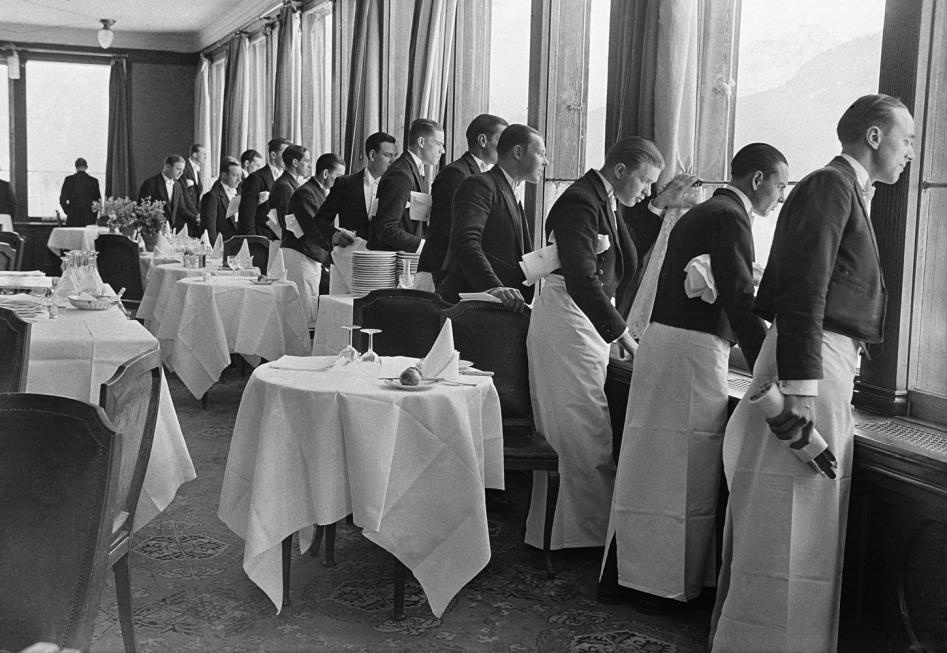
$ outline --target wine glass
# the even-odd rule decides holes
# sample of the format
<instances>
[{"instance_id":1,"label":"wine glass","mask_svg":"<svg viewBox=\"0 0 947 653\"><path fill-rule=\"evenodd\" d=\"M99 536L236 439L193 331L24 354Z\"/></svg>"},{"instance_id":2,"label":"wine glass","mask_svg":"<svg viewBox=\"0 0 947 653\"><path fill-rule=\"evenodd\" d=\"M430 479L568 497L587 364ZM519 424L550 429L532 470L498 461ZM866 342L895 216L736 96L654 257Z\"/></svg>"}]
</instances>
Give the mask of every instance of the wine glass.
<instances>
[{"instance_id":1,"label":"wine glass","mask_svg":"<svg viewBox=\"0 0 947 653\"><path fill-rule=\"evenodd\" d=\"M381 329L367 328L360 328L361 332L365 333L369 336L368 349L359 359L360 362L370 364L381 365L381 358L373 349L373 336L383 331Z\"/></svg>"},{"instance_id":2,"label":"wine glass","mask_svg":"<svg viewBox=\"0 0 947 653\"><path fill-rule=\"evenodd\" d=\"M359 356L359 351L352 345L353 335L353 331L361 329L360 325L345 325L340 328L344 329L348 331L348 345L340 351L337 357L337 363L341 366L346 365L356 360Z\"/></svg>"},{"instance_id":3,"label":"wine glass","mask_svg":"<svg viewBox=\"0 0 947 653\"><path fill-rule=\"evenodd\" d=\"M238 272L242 269L241 260L236 256L227 256L227 262L232 272L232 276L236 277Z\"/></svg>"}]
</instances>

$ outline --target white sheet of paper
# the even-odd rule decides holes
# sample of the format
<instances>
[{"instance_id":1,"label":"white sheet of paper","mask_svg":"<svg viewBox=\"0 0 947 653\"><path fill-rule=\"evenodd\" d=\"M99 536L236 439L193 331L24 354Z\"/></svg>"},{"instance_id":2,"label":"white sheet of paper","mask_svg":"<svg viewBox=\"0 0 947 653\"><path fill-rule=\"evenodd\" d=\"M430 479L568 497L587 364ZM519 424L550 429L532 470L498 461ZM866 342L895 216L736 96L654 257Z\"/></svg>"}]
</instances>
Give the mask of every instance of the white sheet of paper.
<instances>
[{"instance_id":1,"label":"white sheet of paper","mask_svg":"<svg viewBox=\"0 0 947 653\"><path fill-rule=\"evenodd\" d=\"M227 208L226 217L230 218L234 216L238 213L241 197L239 194L231 198Z\"/></svg>"},{"instance_id":2,"label":"white sheet of paper","mask_svg":"<svg viewBox=\"0 0 947 653\"><path fill-rule=\"evenodd\" d=\"M459 293L460 301L483 301L495 303L502 303L500 299L485 292L472 292L468 293Z\"/></svg>"},{"instance_id":3,"label":"white sheet of paper","mask_svg":"<svg viewBox=\"0 0 947 653\"><path fill-rule=\"evenodd\" d=\"M372 200L371 205L369 212L369 220L373 219L377 215L378 205L378 198L374 197Z\"/></svg>"},{"instance_id":4,"label":"white sheet of paper","mask_svg":"<svg viewBox=\"0 0 947 653\"><path fill-rule=\"evenodd\" d=\"M263 191L259 193L258 198L258 205L267 202L270 194L269 191Z\"/></svg>"},{"instance_id":5,"label":"white sheet of paper","mask_svg":"<svg viewBox=\"0 0 947 653\"><path fill-rule=\"evenodd\" d=\"M430 194L422 193L411 191L410 196L410 200L409 215L411 220L428 223L432 205L432 198Z\"/></svg>"},{"instance_id":6,"label":"white sheet of paper","mask_svg":"<svg viewBox=\"0 0 947 653\"><path fill-rule=\"evenodd\" d=\"M304 232L294 214L286 214L284 218L287 230L291 232L297 238L302 239Z\"/></svg>"},{"instance_id":7,"label":"white sheet of paper","mask_svg":"<svg viewBox=\"0 0 947 653\"><path fill-rule=\"evenodd\" d=\"M267 224L276 235L278 238L282 238L282 229L278 222L277 217L276 208L269 210L268 214Z\"/></svg>"}]
</instances>

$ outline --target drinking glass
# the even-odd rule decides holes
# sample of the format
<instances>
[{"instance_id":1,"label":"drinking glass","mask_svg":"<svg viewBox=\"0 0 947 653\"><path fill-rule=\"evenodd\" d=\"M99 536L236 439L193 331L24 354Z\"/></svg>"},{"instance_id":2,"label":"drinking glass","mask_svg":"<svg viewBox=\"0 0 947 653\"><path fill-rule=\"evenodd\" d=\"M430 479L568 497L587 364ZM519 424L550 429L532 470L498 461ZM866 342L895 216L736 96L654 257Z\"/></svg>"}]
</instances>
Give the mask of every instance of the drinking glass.
<instances>
[{"instance_id":1,"label":"drinking glass","mask_svg":"<svg viewBox=\"0 0 947 653\"><path fill-rule=\"evenodd\" d=\"M232 272L232 276L236 277L238 272L241 270L241 262L237 256L227 256L227 262Z\"/></svg>"},{"instance_id":2,"label":"drinking glass","mask_svg":"<svg viewBox=\"0 0 947 653\"><path fill-rule=\"evenodd\" d=\"M363 363L370 364L381 365L381 358L373 349L373 336L383 331L381 329L365 328L360 328L361 332L365 333L369 336L368 349L358 360Z\"/></svg>"},{"instance_id":3,"label":"drinking glass","mask_svg":"<svg viewBox=\"0 0 947 653\"><path fill-rule=\"evenodd\" d=\"M360 325L348 325L340 327L348 331L348 345L340 351L337 357L337 364L342 365L346 365L356 360L359 356L359 351L352 345L353 335L353 331L361 329Z\"/></svg>"}]
</instances>

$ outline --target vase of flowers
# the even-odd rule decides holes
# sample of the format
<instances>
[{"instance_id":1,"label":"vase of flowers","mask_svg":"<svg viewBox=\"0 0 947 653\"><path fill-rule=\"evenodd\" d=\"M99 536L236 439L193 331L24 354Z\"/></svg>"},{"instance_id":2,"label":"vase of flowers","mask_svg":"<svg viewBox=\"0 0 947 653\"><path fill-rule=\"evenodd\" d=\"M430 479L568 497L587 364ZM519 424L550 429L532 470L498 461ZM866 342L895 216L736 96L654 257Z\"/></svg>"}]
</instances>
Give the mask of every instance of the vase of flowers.
<instances>
[{"instance_id":1,"label":"vase of flowers","mask_svg":"<svg viewBox=\"0 0 947 653\"><path fill-rule=\"evenodd\" d=\"M134 201L126 197L107 197L102 200L93 202L93 211L98 213L97 225L102 226L107 226L112 233L122 233L132 238L136 229L134 212L136 205Z\"/></svg>"},{"instance_id":2,"label":"vase of flowers","mask_svg":"<svg viewBox=\"0 0 947 653\"><path fill-rule=\"evenodd\" d=\"M158 235L163 229L167 221L164 211L165 202L158 200L150 200L146 199L139 202L134 210L136 226L144 242L146 250L150 252L154 251L155 245Z\"/></svg>"}]
</instances>

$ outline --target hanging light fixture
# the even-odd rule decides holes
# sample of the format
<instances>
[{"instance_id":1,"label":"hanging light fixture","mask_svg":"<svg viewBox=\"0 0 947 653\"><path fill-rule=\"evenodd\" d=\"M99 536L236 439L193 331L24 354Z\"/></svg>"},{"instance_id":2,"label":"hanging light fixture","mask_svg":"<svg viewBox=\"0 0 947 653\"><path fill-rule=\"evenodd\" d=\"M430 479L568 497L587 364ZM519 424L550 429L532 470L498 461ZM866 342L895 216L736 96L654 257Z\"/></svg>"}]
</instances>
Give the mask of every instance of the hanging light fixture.
<instances>
[{"instance_id":1,"label":"hanging light fixture","mask_svg":"<svg viewBox=\"0 0 947 653\"><path fill-rule=\"evenodd\" d=\"M112 19L100 19L100 23L102 24L102 28L97 33L97 38L100 45L103 49L108 49L112 44L114 37L114 33L111 29L111 27L116 21Z\"/></svg>"}]
</instances>

